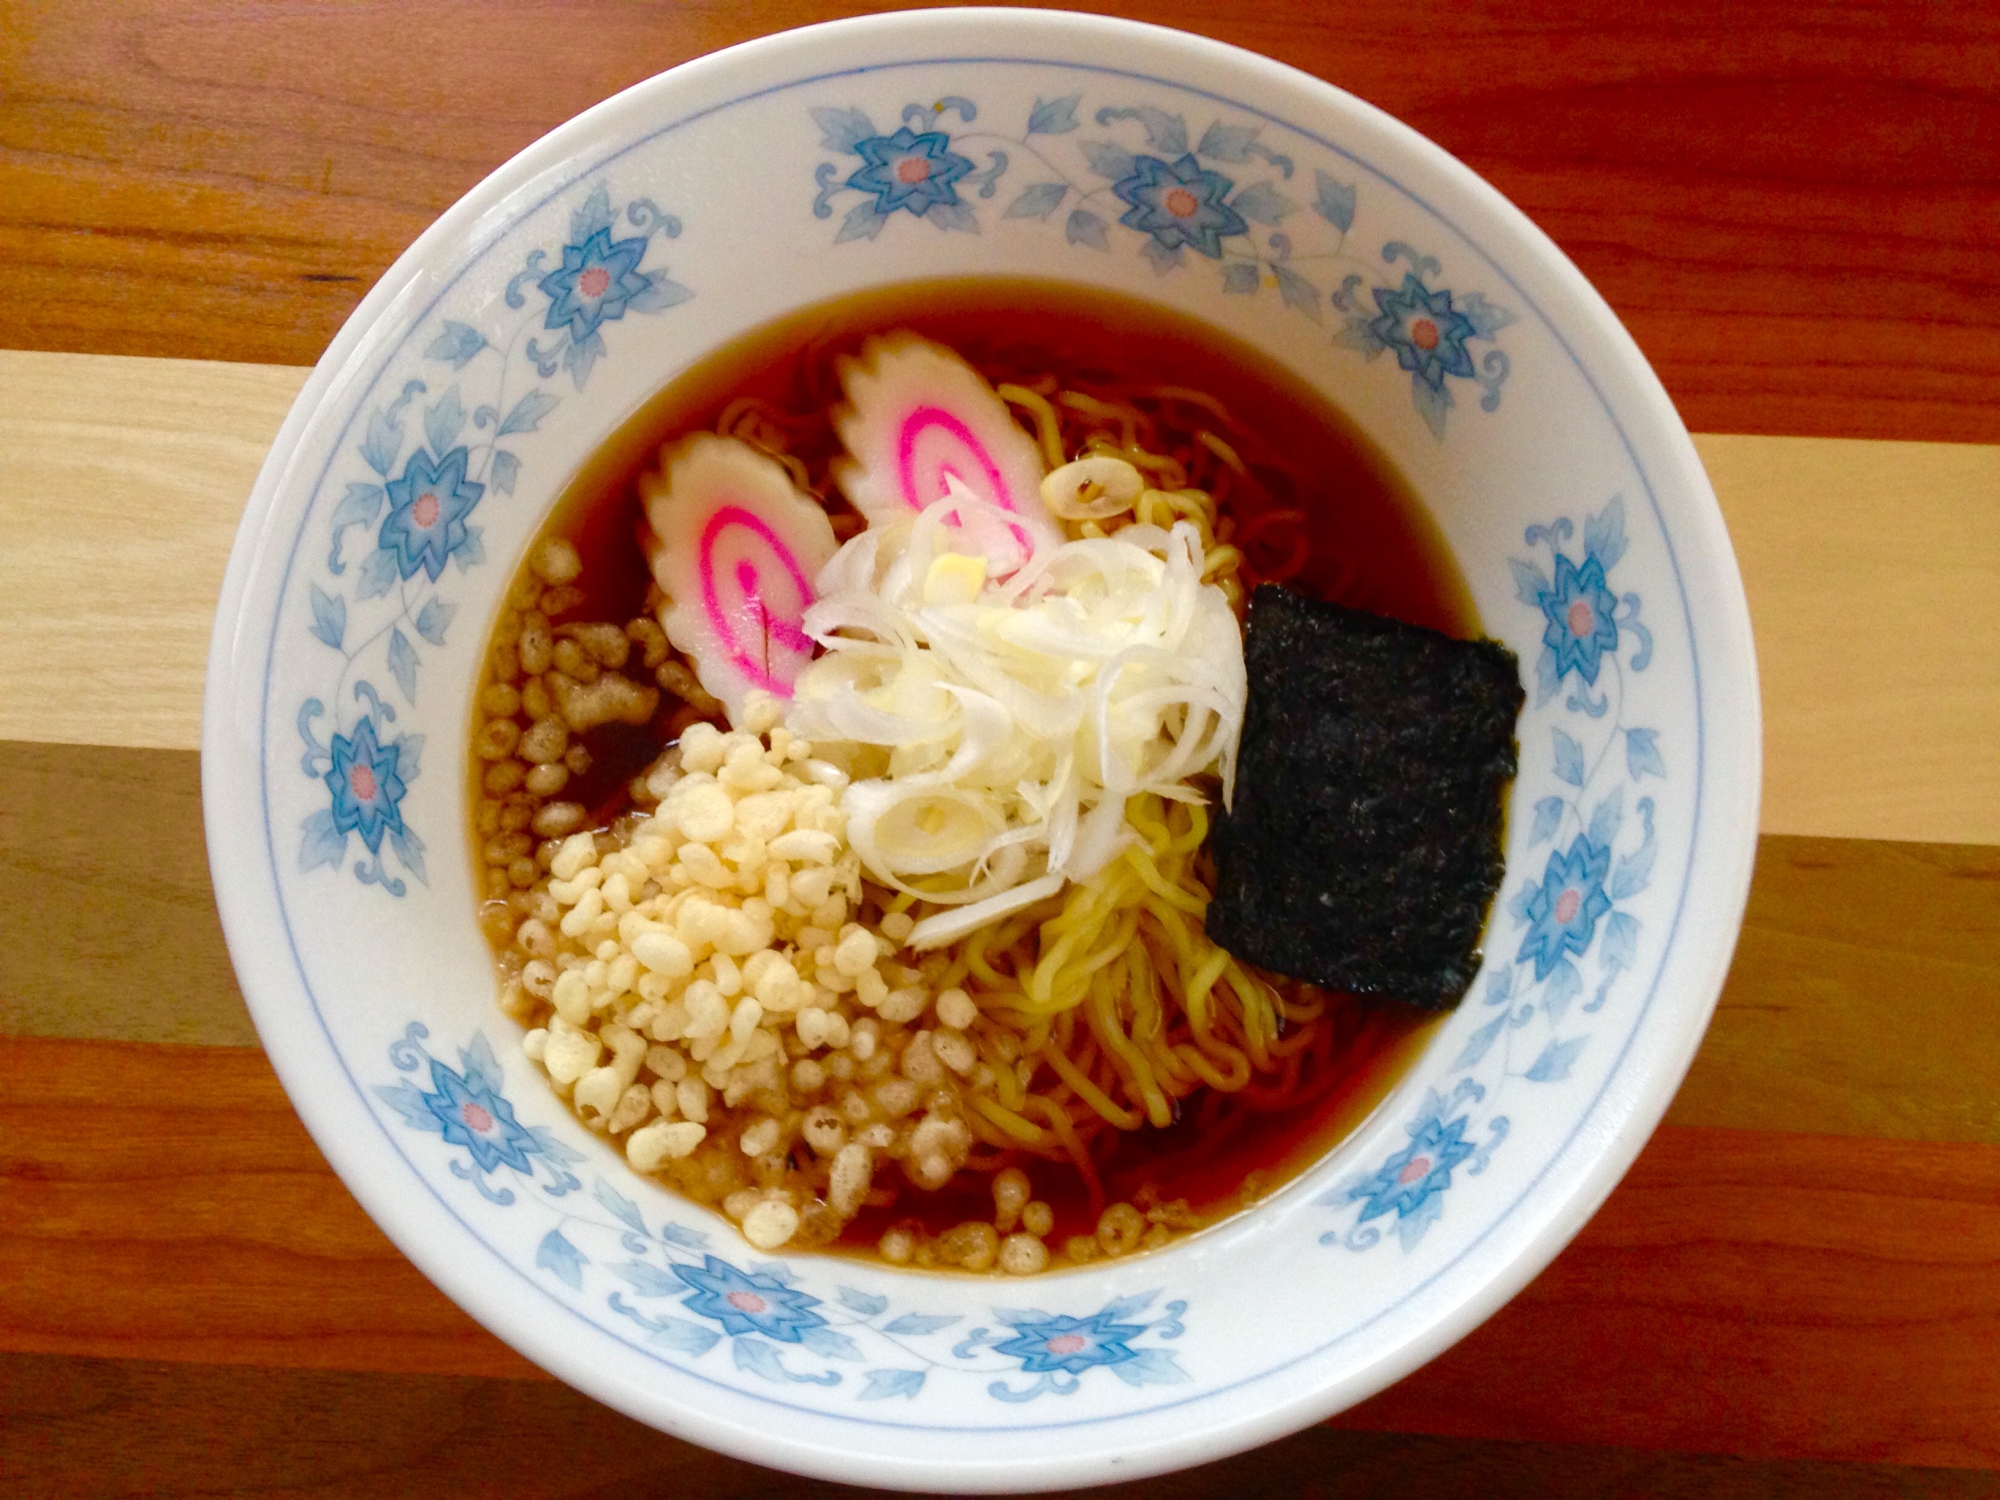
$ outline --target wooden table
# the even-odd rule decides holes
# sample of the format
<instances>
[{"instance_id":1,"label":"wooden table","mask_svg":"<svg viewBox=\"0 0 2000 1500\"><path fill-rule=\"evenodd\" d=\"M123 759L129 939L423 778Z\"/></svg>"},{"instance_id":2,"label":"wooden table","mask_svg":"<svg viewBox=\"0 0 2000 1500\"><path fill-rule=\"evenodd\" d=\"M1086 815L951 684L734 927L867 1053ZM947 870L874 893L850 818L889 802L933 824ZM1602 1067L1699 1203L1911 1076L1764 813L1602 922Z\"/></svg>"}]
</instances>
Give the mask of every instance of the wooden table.
<instances>
[{"instance_id":1,"label":"wooden table","mask_svg":"<svg viewBox=\"0 0 2000 1500\"><path fill-rule=\"evenodd\" d=\"M1129 12L1263 50L1381 103L1472 163L1551 232L1626 318L1696 432L1724 501L1744 568L1764 666L1768 786L1750 914L1717 1019L1664 1128L1584 1235L1506 1310L1442 1359L1334 1423L1214 1468L1129 1488L1151 1495L2000 1495L2000 9L1991 4L1365 0L1322 6L1152 0ZM837 14L835 4L380 3L0 0L0 1174L0 1494L766 1495L831 1493L644 1430L539 1375L435 1292L363 1217L303 1134L256 1044L224 954L205 873L195 758L203 655L226 549L254 471L308 365L394 254L495 164L577 110L661 68L756 34Z\"/></svg>"}]
</instances>

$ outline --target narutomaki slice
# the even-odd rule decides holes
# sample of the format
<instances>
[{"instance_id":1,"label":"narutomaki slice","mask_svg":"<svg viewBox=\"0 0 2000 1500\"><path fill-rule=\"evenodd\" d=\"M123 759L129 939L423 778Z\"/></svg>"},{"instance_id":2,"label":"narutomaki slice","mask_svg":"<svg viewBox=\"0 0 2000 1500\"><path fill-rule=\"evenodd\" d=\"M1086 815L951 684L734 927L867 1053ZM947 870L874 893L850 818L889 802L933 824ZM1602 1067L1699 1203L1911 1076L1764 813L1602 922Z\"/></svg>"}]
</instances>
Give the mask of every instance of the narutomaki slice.
<instances>
[{"instance_id":1,"label":"narutomaki slice","mask_svg":"<svg viewBox=\"0 0 2000 1500\"><path fill-rule=\"evenodd\" d=\"M1031 552L1063 541L1042 500L1039 487L1047 469L1038 446L1018 425L987 381L954 352L909 333L870 339L858 359L844 360L839 367L848 404L836 415L837 431L851 458L836 462L834 473L848 499L877 527L914 515L947 495L947 481L954 478L976 498L1018 519L1018 556L993 558L996 572L1010 571Z\"/></svg>"},{"instance_id":2,"label":"narutomaki slice","mask_svg":"<svg viewBox=\"0 0 2000 1500\"><path fill-rule=\"evenodd\" d=\"M797 490L783 467L745 442L702 433L666 450L661 471L642 478L640 488L652 537L648 555L654 578L667 597L658 617L672 644L691 658L702 685L728 708L732 722L739 722L746 694L759 689L786 698L814 650L801 621L815 597L814 578L837 549L833 530L821 505Z\"/></svg>"}]
</instances>

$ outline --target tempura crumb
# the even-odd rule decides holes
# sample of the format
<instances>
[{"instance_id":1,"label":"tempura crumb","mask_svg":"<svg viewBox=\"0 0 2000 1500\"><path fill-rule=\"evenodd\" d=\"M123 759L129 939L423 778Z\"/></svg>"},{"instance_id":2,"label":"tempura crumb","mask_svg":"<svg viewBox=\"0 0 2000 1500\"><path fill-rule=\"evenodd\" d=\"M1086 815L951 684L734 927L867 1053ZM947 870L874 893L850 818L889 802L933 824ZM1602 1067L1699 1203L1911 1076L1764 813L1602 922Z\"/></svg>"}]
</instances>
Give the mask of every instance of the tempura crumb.
<instances>
[{"instance_id":1,"label":"tempura crumb","mask_svg":"<svg viewBox=\"0 0 2000 1500\"><path fill-rule=\"evenodd\" d=\"M964 1164L973 1141L939 1055L963 1065L973 1047L962 1032L918 1029L934 998L919 976L884 966L898 943L861 917L865 890L831 789L803 767L811 758L776 722L771 706L753 699L745 717L759 732L690 725L677 748L643 778L655 810L622 821L609 837L581 828L581 806L550 801L535 816L547 840L532 894L549 898L547 914L524 917L513 932L532 1024L522 1046L590 1129L624 1139L627 1161L736 1217L749 1241L764 1250L834 1235L864 1207L885 1160L921 1186L939 1186ZM533 754L556 755L567 732L532 727Z\"/></svg>"}]
</instances>

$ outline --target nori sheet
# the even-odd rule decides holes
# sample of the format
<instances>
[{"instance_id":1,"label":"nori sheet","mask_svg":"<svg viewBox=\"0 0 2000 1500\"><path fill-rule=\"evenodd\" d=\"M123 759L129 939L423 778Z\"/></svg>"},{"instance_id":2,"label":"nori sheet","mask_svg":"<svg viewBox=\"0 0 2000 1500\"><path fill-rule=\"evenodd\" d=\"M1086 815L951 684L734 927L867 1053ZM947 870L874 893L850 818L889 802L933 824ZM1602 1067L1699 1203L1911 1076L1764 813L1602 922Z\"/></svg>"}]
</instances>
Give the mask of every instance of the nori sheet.
<instances>
[{"instance_id":1,"label":"nori sheet","mask_svg":"<svg viewBox=\"0 0 2000 1500\"><path fill-rule=\"evenodd\" d=\"M1267 583L1253 592L1245 643L1248 695L1231 812L1218 820L1212 843L1218 880L1206 927L1214 940L1248 963L1329 989L1390 997L1434 1010L1455 1007L1478 969L1480 935L1503 873L1503 791L1516 769L1515 724L1524 699L1515 654L1491 640L1471 641L1315 600Z\"/></svg>"}]
</instances>

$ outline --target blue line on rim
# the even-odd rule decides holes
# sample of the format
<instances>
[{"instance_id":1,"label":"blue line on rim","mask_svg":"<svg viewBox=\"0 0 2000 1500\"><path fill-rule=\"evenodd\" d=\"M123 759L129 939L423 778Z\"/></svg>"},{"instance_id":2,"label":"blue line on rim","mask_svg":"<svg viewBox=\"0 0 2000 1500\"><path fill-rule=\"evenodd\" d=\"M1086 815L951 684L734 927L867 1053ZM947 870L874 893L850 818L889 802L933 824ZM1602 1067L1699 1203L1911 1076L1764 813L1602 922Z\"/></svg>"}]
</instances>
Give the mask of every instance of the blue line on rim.
<instances>
[{"instance_id":1,"label":"blue line on rim","mask_svg":"<svg viewBox=\"0 0 2000 1500\"><path fill-rule=\"evenodd\" d=\"M1527 291L1451 218L1365 159L1270 112L1214 92L1148 74L1096 65L1031 58L940 57L843 69L770 86L692 113L639 137L572 176L515 217L417 312L341 426L302 515L277 595L281 607L320 490L353 422L389 365L458 282L522 222L587 178L648 143L722 111L768 96L843 78L920 68L977 65L1030 66L1089 73L1149 84L1239 110L1307 139L1368 172L1444 225L1493 270L1529 308L1570 360L1601 404L1646 492L1680 593L1694 685L1696 741L1695 805L1683 882L1653 980L1604 1082L1561 1145L1507 1207L1451 1259L1393 1303L1325 1342L1266 1370L1185 1397L1115 1414L1042 1424L960 1426L882 1420L797 1404L723 1381L668 1360L561 1300L482 1237L435 1187L390 1132L352 1072L321 1010L292 932L275 850L267 771L270 692L275 649L267 653L259 744L259 786L273 883L293 962L330 1049L367 1113L401 1160L461 1228L527 1285L595 1332L683 1376L736 1396L807 1415L870 1427L990 1435L1065 1429L1132 1420L1203 1401L1278 1374L1322 1354L1380 1321L1455 1269L1519 1208L1575 1143L1631 1049L1655 998L1683 916L1698 845L1705 764L1703 697L1695 631L1686 586L1657 497L1626 431L1586 365Z\"/></svg>"}]
</instances>

